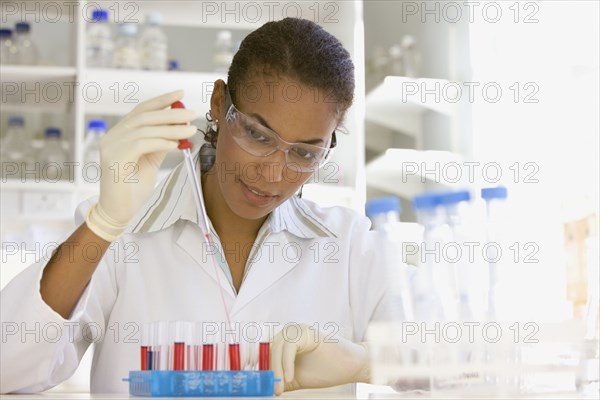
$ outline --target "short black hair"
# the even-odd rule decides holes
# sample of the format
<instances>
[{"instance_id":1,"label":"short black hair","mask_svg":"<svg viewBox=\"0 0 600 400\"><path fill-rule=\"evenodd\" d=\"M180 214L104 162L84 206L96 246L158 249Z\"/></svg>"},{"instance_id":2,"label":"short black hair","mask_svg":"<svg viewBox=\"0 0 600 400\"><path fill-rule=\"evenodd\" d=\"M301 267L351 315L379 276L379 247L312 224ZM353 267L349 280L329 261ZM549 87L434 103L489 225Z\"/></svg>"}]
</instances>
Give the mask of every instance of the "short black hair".
<instances>
[{"instance_id":1,"label":"short black hair","mask_svg":"<svg viewBox=\"0 0 600 400\"><path fill-rule=\"evenodd\" d=\"M341 123L348 108L352 105L355 87L354 74L354 66L349 53L337 38L312 21L298 18L285 18L281 20L269 22L252 32L241 42L239 50L234 56L228 72L228 85L234 104L236 103L236 88L240 88L254 76L265 74L283 75L296 80L301 84L317 89L326 95L328 101L335 105L338 116L338 123ZM205 134L206 141L216 145L217 133L209 128Z\"/></svg>"}]
</instances>

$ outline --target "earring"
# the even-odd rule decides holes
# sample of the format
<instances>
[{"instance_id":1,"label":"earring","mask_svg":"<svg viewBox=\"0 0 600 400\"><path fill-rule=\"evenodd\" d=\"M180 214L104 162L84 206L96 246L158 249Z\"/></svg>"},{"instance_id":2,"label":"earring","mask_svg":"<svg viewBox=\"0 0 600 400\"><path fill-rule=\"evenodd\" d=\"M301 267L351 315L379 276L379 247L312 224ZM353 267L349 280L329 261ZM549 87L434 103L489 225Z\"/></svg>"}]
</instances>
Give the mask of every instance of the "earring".
<instances>
[{"instance_id":1,"label":"earring","mask_svg":"<svg viewBox=\"0 0 600 400\"><path fill-rule=\"evenodd\" d=\"M212 122L211 123L211 130L215 131L216 133L218 130L218 125L217 125L219 121L218 119L217 119Z\"/></svg>"}]
</instances>

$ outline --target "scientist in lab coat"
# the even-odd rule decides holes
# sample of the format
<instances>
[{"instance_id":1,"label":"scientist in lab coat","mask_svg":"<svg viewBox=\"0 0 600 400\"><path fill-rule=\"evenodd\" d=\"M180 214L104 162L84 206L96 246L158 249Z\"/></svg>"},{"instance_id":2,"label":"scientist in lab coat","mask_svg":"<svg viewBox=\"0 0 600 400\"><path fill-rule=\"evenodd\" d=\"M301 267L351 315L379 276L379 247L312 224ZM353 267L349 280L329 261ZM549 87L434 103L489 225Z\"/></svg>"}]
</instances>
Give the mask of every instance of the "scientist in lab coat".
<instances>
[{"instance_id":1,"label":"scientist in lab coat","mask_svg":"<svg viewBox=\"0 0 600 400\"><path fill-rule=\"evenodd\" d=\"M198 129L188 123L199 117L191 110L168 108L173 102L184 98L181 90L140 103L102 138L100 197L80 204L76 213L78 227L48 260L40 260L17 276L1 293L2 344L1 359L1 392L40 392L70 378L91 342L95 343L91 380L91 392L128 392L128 384L122 380L130 370L139 370L140 327L146 322L163 320L222 321L226 319L220 293L233 321L267 321L280 328L272 340L271 367L283 382L276 385L276 391L329 387L369 381L369 347L364 338L369 322L391 317L390 272L380 261L368 218L344 207L324 208L301 198L301 187L328 158L336 145L336 132L353 100L355 70L349 55L336 38L309 20L288 18L265 24L244 39L229 68L227 85L221 79L215 82L203 148L194 152L220 268L213 269L193 201L192 186L182 164L155 188L156 173L167 152L177 148L179 139L192 137ZM294 323L300 339L286 340L282 327ZM337 340L323 340L334 333Z\"/></svg>"}]
</instances>

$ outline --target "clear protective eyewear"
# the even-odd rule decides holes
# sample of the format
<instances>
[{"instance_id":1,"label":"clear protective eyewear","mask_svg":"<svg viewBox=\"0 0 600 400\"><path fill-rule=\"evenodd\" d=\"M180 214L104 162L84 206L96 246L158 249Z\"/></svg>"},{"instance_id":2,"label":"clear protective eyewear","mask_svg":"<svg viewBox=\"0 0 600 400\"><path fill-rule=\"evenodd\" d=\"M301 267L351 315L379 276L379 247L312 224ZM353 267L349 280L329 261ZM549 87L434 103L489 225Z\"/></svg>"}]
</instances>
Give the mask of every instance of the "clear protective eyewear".
<instances>
[{"instance_id":1,"label":"clear protective eyewear","mask_svg":"<svg viewBox=\"0 0 600 400\"><path fill-rule=\"evenodd\" d=\"M231 135L235 142L243 149L250 154L259 157L267 157L279 150L284 151L287 168L301 172L313 172L327 163L336 145L336 131L333 132L326 147L305 143L291 143L284 140L274 131L266 127L254 118L246 115L237 109L233 103L228 88L227 90L227 104L230 104L225 118Z\"/></svg>"}]
</instances>

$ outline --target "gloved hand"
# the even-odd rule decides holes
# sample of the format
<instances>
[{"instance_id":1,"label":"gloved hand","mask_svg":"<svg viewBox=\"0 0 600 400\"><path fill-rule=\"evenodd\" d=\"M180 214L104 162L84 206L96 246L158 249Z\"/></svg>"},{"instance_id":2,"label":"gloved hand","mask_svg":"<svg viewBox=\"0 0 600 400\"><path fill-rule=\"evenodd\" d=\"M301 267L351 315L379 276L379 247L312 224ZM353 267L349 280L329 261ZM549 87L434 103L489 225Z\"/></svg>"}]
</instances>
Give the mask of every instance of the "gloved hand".
<instances>
[{"instance_id":1,"label":"gloved hand","mask_svg":"<svg viewBox=\"0 0 600 400\"><path fill-rule=\"evenodd\" d=\"M154 188L159 167L169 151L177 148L179 139L188 138L197 132L196 126L184 125L198 117L193 110L183 109L164 109L183 97L183 91L179 90L153 98L138 105L102 137L100 144L100 164L101 172L99 201L91 208L86 217L86 223L90 230L105 240L114 241L121 234L137 211L149 197Z\"/></svg>"},{"instance_id":2,"label":"gloved hand","mask_svg":"<svg viewBox=\"0 0 600 400\"><path fill-rule=\"evenodd\" d=\"M284 380L275 384L275 394L279 395L284 391L313 388L321 388L357 382L369 382L370 378L369 349L366 343L356 344L346 339L337 337L332 338L327 334L306 325L300 324L289 328L286 335L285 329L278 333L273 339L271 349L271 366L276 377Z\"/></svg>"}]
</instances>

